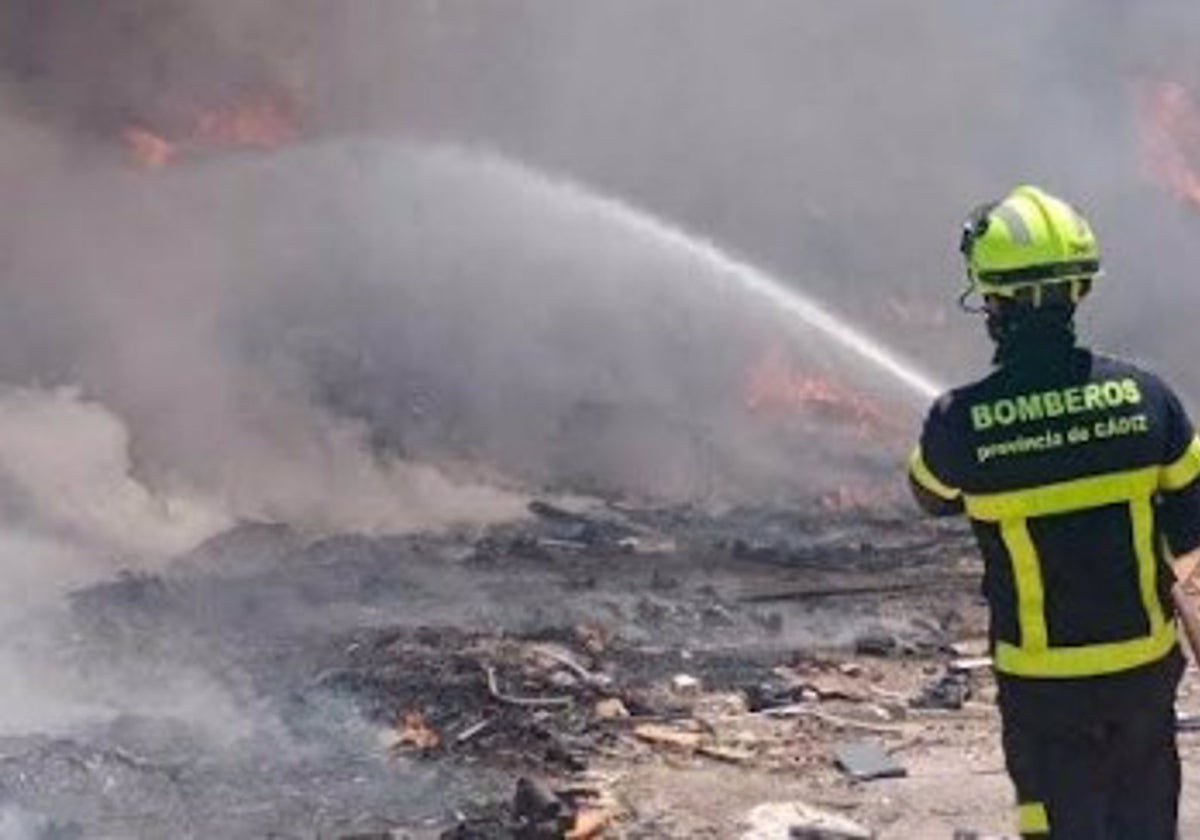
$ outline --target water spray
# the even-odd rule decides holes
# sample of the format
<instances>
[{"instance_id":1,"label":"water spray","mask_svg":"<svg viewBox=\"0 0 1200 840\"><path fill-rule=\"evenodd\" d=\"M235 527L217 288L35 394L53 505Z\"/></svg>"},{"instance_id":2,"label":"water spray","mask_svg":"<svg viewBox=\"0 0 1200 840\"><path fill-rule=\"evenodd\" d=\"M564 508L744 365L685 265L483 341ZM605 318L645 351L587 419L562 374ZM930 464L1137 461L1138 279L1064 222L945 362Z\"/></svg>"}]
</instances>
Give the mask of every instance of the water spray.
<instances>
[{"instance_id":1,"label":"water spray","mask_svg":"<svg viewBox=\"0 0 1200 840\"><path fill-rule=\"evenodd\" d=\"M731 279L743 288L766 300L777 308L837 342L842 347L886 373L920 397L931 399L944 391L944 387L901 356L831 312L803 292L788 286L762 269L732 255L709 240L653 215L618 198L601 194L566 178L538 171L491 153L458 151L450 153L466 155L476 161L503 168L567 194L579 207L599 213L662 247L678 251L705 264L716 274Z\"/></svg>"}]
</instances>

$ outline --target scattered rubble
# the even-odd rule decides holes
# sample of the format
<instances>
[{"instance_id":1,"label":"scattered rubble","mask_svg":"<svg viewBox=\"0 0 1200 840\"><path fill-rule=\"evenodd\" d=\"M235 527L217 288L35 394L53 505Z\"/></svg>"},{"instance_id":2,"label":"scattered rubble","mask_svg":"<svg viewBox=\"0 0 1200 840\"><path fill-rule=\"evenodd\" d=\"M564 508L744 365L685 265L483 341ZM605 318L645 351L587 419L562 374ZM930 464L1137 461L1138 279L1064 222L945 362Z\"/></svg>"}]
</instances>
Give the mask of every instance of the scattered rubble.
<instances>
[{"instance_id":1,"label":"scattered rubble","mask_svg":"<svg viewBox=\"0 0 1200 840\"><path fill-rule=\"evenodd\" d=\"M972 695L970 681L968 672L960 669L950 669L943 673L934 681L924 686L918 695L908 701L911 707L917 709L933 709L960 710Z\"/></svg>"},{"instance_id":2,"label":"scattered rubble","mask_svg":"<svg viewBox=\"0 0 1200 840\"><path fill-rule=\"evenodd\" d=\"M698 696L701 690L701 681L692 676L687 674L676 674L671 679L671 689L680 695L693 697Z\"/></svg>"},{"instance_id":3,"label":"scattered rubble","mask_svg":"<svg viewBox=\"0 0 1200 840\"><path fill-rule=\"evenodd\" d=\"M844 816L821 809L803 802L794 801L782 803L765 803L752 809L746 818L747 828L739 840L872 840L876 836L873 832Z\"/></svg>"},{"instance_id":4,"label":"scattered rubble","mask_svg":"<svg viewBox=\"0 0 1200 840\"><path fill-rule=\"evenodd\" d=\"M595 715L601 719L625 719L630 717L630 712L620 698L610 697L601 700L596 703L594 710Z\"/></svg>"},{"instance_id":5,"label":"scattered rubble","mask_svg":"<svg viewBox=\"0 0 1200 840\"><path fill-rule=\"evenodd\" d=\"M660 746L687 752L695 751L701 745L705 736L703 732L690 728L685 729L675 725L651 724L640 724L633 729L634 736L655 746Z\"/></svg>"},{"instance_id":6,"label":"scattered rubble","mask_svg":"<svg viewBox=\"0 0 1200 840\"><path fill-rule=\"evenodd\" d=\"M462 817L454 826L437 834L438 840L483 840L515 838L522 840L587 840L601 836L611 825L617 812L616 804L589 785L558 786L541 779L524 776L518 779L512 798L508 803L492 803L477 809L477 813Z\"/></svg>"},{"instance_id":7,"label":"scattered rubble","mask_svg":"<svg viewBox=\"0 0 1200 840\"><path fill-rule=\"evenodd\" d=\"M993 665L993 661L991 657L987 656L977 656L975 657L966 657L953 660L949 663L949 667L952 671L970 673L986 669L990 669Z\"/></svg>"},{"instance_id":8,"label":"scattered rubble","mask_svg":"<svg viewBox=\"0 0 1200 840\"><path fill-rule=\"evenodd\" d=\"M586 840L599 836L610 826L613 816L611 811L600 808L593 808L578 812L575 816L572 827L566 831L564 836L565 840Z\"/></svg>"},{"instance_id":9,"label":"scattered rubble","mask_svg":"<svg viewBox=\"0 0 1200 840\"><path fill-rule=\"evenodd\" d=\"M533 837L560 838L572 827L574 819L569 805L543 783L523 776L518 781L513 801L512 813L517 830L521 834Z\"/></svg>"},{"instance_id":10,"label":"scattered rubble","mask_svg":"<svg viewBox=\"0 0 1200 840\"><path fill-rule=\"evenodd\" d=\"M895 778L907 775L906 769L896 761L877 743L865 741L857 741L839 744L835 748L836 759L840 767L852 778L859 781L887 778Z\"/></svg>"},{"instance_id":11,"label":"scattered rubble","mask_svg":"<svg viewBox=\"0 0 1200 840\"><path fill-rule=\"evenodd\" d=\"M964 535L886 512L842 518L821 508L818 518L756 510L643 509L583 500L532 503L528 521L480 530L394 538L337 537L311 541L290 531L259 527L217 540L162 576L131 576L78 593L71 606L82 637L94 648L133 645L171 655L171 639L201 640L217 667L250 675L300 732L329 708L347 708L379 734L373 757L399 778L427 772L462 781L453 796L427 797L422 810L342 792L348 817L321 836L443 838L574 837L681 838L736 835L737 809L659 812L647 801L665 790L636 781L647 772L678 773L681 787L728 773L769 786L810 785L820 806L832 795L854 797L853 783L838 770L840 739L871 736L892 756L919 748L930 729L910 702L932 678L987 685L988 668L951 663L970 652L951 650L952 634L975 638L984 628L970 569L954 573ZM230 579L235 563L220 552L265 547L262 557ZM823 836L792 805L790 836ZM300 809L275 831L307 829ZM247 608L279 620L264 636L261 617L250 623ZM768 558L745 548L759 538L774 546ZM754 593L822 593L770 601ZM886 813L863 811L863 825L888 819ZM324 796L322 813L333 815L339 807Z\"/></svg>"}]
</instances>

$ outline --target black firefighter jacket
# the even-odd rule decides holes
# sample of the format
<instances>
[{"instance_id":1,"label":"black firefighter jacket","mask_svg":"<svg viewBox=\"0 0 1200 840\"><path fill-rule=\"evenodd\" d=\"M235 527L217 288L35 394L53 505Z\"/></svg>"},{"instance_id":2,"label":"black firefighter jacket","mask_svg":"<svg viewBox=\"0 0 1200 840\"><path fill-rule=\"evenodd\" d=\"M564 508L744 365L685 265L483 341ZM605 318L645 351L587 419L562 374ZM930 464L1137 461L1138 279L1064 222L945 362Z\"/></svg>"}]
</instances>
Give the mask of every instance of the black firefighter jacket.
<instances>
[{"instance_id":1,"label":"black firefighter jacket","mask_svg":"<svg viewBox=\"0 0 1200 840\"><path fill-rule=\"evenodd\" d=\"M909 466L909 478L918 501L926 511L939 515L967 513L985 563L983 590L991 610L991 647L998 674L1020 678L1073 678L1115 674L1163 660L1177 648L1169 591L1173 578L1167 560L1200 546L1200 442L1178 398L1159 378L1128 363L1075 348L1043 363L1001 367L982 380L946 393L931 407Z\"/></svg>"}]
</instances>

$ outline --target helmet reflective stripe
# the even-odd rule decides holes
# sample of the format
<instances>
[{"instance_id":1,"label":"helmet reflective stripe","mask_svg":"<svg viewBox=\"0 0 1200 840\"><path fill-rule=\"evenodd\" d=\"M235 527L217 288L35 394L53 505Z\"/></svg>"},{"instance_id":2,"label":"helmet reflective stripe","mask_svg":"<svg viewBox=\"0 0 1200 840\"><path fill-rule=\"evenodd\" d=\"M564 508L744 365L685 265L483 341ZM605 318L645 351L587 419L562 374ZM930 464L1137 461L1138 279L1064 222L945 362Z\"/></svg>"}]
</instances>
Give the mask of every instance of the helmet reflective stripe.
<instances>
[{"instance_id":1,"label":"helmet reflective stripe","mask_svg":"<svg viewBox=\"0 0 1200 840\"><path fill-rule=\"evenodd\" d=\"M1062 299L1065 293L1075 302L1090 288L1090 280L1100 274L1099 248L1093 232L1085 219L1071 205L1035 187L1020 186L995 205L985 205L973 213L964 233L963 248L971 290L982 294L1027 299L1036 306L1047 300ZM1062 292L1043 294L1056 286L1064 286Z\"/></svg>"},{"instance_id":2,"label":"helmet reflective stripe","mask_svg":"<svg viewBox=\"0 0 1200 840\"><path fill-rule=\"evenodd\" d=\"M1001 204L993 209L992 214L1000 218L1009 229L1013 241L1019 244L1028 245L1032 243L1032 236L1029 229L1021 215L1009 205Z\"/></svg>"},{"instance_id":3,"label":"helmet reflective stripe","mask_svg":"<svg viewBox=\"0 0 1200 840\"><path fill-rule=\"evenodd\" d=\"M1090 227L1081 214L1072 206L1068 204L1068 209L1070 210L1076 225L1076 232L1079 237L1085 237L1091 235Z\"/></svg>"}]
</instances>

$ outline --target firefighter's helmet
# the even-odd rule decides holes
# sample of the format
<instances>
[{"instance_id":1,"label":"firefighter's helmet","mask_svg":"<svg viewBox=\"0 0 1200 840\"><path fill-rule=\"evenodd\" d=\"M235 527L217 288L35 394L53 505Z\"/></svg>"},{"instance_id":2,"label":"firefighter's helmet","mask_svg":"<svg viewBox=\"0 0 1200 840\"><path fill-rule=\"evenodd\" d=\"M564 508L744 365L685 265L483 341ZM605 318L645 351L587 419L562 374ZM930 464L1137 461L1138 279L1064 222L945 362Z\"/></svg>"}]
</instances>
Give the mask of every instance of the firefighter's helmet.
<instances>
[{"instance_id":1,"label":"firefighter's helmet","mask_svg":"<svg viewBox=\"0 0 1200 840\"><path fill-rule=\"evenodd\" d=\"M1068 203L1032 186L1019 186L1001 201L982 205L972 212L964 227L960 248L966 261L969 292L998 297L1035 306L1055 301L1078 302L1090 289L1094 279L1100 275L1100 256L1097 240L1085 218Z\"/></svg>"}]
</instances>

